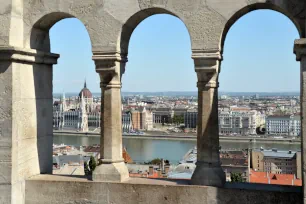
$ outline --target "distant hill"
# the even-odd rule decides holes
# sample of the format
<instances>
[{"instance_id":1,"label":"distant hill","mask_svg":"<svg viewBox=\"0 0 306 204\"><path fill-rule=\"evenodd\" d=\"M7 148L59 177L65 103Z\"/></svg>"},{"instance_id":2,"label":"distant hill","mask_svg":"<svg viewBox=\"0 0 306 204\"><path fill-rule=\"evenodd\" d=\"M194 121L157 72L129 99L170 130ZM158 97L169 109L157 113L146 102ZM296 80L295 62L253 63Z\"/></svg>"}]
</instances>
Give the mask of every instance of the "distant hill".
<instances>
[{"instance_id":1,"label":"distant hill","mask_svg":"<svg viewBox=\"0 0 306 204\"><path fill-rule=\"evenodd\" d=\"M220 90L219 95L237 96L253 96L257 94L259 94L260 97L265 96L299 96L300 94L300 92L227 92L221 91Z\"/></svg>"},{"instance_id":2,"label":"distant hill","mask_svg":"<svg viewBox=\"0 0 306 204\"><path fill-rule=\"evenodd\" d=\"M164 92L122 92L122 95L125 96L141 95L146 96L172 96L170 97L179 96L197 96L197 92L193 91L168 91ZM245 97L256 95L254 94L259 94L260 97L267 96L298 96L301 94L298 92L231 92L219 91L219 95L238 96L247 96ZM65 93L66 98L72 97L74 96L78 96L78 93L74 92L75 93L71 92L72 93ZM62 93L54 93L53 96L57 98L61 97ZM102 93L92 93L94 97L100 97Z\"/></svg>"}]
</instances>

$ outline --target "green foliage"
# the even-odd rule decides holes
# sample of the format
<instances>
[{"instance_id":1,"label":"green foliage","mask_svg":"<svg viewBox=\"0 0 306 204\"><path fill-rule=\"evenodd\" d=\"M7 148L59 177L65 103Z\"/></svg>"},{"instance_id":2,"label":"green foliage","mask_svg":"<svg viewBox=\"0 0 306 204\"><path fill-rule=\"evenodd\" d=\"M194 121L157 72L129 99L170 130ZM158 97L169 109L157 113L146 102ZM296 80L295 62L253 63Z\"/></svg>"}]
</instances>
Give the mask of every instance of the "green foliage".
<instances>
[{"instance_id":1,"label":"green foliage","mask_svg":"<svg viewBox=\"0 0 306 204\"><path fill-rule=\"evenodd\" d=\"M88 166L87 162L84 162L84 172L86 176L88 176L90 171Z\"/></svg>"},{"instance_id":2,"label":"green foliage","mask_svg":"<svg viewBox=\"0 0 306 204\"><path fill-rule=\"evenodd\" d=\"M155 159L154 159L150 162L148 163L151 164L156 165L160 165L162 160L163 159L157 158Z\"/></svg>"},{"instance_id":3,"label":"green foliage","mask_svg":"<svg viewBox=\"0 0 306 204\"><path fill-rule=\"evenodd\" d=\"M96 166L96 161L94 157L92 156L91 155L90 160L88 165L86 161L84 164L84 171L86 176L92 175L92 174L95 169L97 165Z\"/></svg>"},{"instance_id":4,"label":"green foliage","mask_svg":"<svg viewBox=\"0 0 306 204\"><path fill-rule=\"evenodd\" d=\"M244 182L244 180L241 173L231 173L231 182Z\"/></svg>"},{"instance_id":5,"label":"green foliage","mask_svg":"<svg viewBox=\"0 0 306 204\"><path fill-rule=\"evenodd\" d=\"M180 124L184 123L184 116L178 115L174 115L173 119L172 120L173 123L176 124Z\"/></svg>"},{"instance_id":6,"label":"green foliage","mask_svg":"<svg viewBox=\"0 0 306 204\"><path fill-rule=\"evenodd\" d=\"M94 171L97 165L96 166L96 161L94 157L92 155L89 162L89 167L92 173Z\"/></svg>"}]
</instances>

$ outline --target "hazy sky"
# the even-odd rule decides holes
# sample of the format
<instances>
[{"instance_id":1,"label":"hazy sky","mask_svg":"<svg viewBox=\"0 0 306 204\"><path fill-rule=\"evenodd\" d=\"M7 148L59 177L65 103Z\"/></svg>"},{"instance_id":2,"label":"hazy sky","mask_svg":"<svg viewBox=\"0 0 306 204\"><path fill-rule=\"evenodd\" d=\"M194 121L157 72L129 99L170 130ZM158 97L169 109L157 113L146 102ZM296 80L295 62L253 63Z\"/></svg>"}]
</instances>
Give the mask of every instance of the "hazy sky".
<instances>
[{"instance_id":1,"label":"hazy sky","mask_svg":"<svg viewBox=\"0 0 306 204\"><path fill-rule=\"evenodd\" d=\"M260 10L249 13L236 22L227 35L220 77L220 91L263 92L290 91L299 91L299 64L295 60L293 49L294 39L299 38L298 32L293 23L285 16L277 12L265 10ZM155 15L146 19L137 27L132 36L129 49L129 59L123 79L123 91L196 91L196 76L191 55L191 46L188 32L183 23L175 17L168 15ZM61 54L59 64L54 67L54 92L77 92L81 89L86 77L88 88L93 92L100 92L99 79L92 60L91 46L88 34L82 23L76 19L65 19L54 25L50 32L52 52Z\"/></svg>"}]
</instances>

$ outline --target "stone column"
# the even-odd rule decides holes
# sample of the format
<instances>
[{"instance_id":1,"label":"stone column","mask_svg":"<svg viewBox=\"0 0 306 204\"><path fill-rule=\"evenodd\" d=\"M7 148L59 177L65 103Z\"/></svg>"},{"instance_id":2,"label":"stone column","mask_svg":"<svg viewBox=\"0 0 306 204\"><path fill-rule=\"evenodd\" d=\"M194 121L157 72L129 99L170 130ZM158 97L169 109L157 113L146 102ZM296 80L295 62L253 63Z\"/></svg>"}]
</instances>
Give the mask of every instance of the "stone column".
<instances>
[{"instance_id":1,"label":"stone column","mask_svg":"<svg viewBox=\"0 0 306 204\"><path fill-rule=\"evenodd\" d=\"M192 177L191 183L195 185L203 185L220 187L224 185L225 181L225 174L221 168L219 152L218 110L218 78L220 62L222 58L220 52L216 51L202 52L193 51L193 57L195 64L195 69L198 79L197 87L198 85L198 114L197 137L197 159L196 168Z\"/></svg>"},{"instance_id":2,"label":"stone column","mask_svg":"<svg viewBox=\"0 0 306 204\"><path fill-rule=\"evenodd\" d=\"M129 174L122 155L122 114L121 91L121 78L124 71L127 58L117 53L112 53L94 52L93 58L96 65L96 72L100 75L102 96L101 97L101 145L100 160L101 164L96 169L93 174L93 181L112 181L121 182L125 180L129 177Z\"/></svg>"},{"instance_id":3,"label":"stone column","mask_svg":"<svg viewBox=\"0 0 306 204\"><path fill-rule=\"evenodd\" d=\"M302 160L301 169L302 167L302 172L303 192L303 203L305 203L306 204L306 187L305 189L306 181L306 38L302 38L304 39L299 39L295 41L294 50L295 55L296 53L297 61L300 61L301 66L300 67L300 85L301 83L300 90L300 96L301 116L301 139L302 147L301 145L302 155L301 153Z\"/></svg>"},{"instance_id":4,"label":"stone column","mask_svg":"<svg viewBox=\"0 0 306 204\"><path fill-rule=\"evenodd\" d=\"M28 49L13 47L0 47L0 102L1 106L0 111L0 203L16 203L20 204L24 203L24 193L25 179L35 175L46 173L52 173L52 166L53 122L52 105L53 101L52 92L52 66L57 63L57 59L59 55Z\"/></svg>"}]
</instances>

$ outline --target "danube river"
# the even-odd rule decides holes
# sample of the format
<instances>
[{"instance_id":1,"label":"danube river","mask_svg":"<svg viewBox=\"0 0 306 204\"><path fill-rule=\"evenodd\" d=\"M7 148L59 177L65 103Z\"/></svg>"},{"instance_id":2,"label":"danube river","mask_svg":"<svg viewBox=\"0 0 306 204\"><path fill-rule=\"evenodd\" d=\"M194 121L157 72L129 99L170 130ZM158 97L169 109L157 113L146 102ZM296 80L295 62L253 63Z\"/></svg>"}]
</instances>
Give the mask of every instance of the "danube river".
<instances>
[{"instance_id":1,"label":"danube river","mask_svg":"<svg viewBox=\"0 0 306 204\"><path fill-rule=\"evenodd\" d=\"M187 152L187 151L196 146L196 141L192 140L177 139L177 140L154 139L144 138L123 138L123 144L126 148L129 154L135 162L144 162L149 161L155 158L163 158L168 160L173 163L177 163ZM278 143L256 142L227 141L221 141L220 146L225 150L239 150L249 148L258 148L262 147L266 149L276 148L279 150L291 150L296 151L301 149L300 144L292 143L284 143L282 144ZM92 145L100 143L100 138L95 136L65 135L54 135L54 144L63 144L77 146L85 146Z\"/></svg>"}]
</instances>

